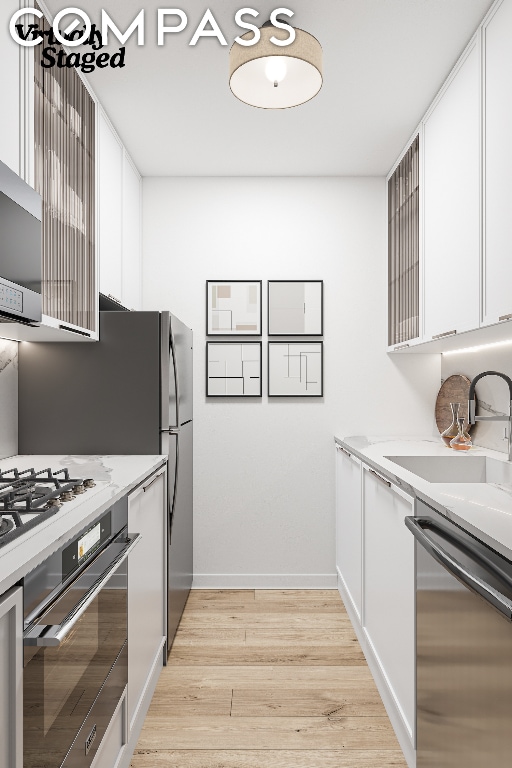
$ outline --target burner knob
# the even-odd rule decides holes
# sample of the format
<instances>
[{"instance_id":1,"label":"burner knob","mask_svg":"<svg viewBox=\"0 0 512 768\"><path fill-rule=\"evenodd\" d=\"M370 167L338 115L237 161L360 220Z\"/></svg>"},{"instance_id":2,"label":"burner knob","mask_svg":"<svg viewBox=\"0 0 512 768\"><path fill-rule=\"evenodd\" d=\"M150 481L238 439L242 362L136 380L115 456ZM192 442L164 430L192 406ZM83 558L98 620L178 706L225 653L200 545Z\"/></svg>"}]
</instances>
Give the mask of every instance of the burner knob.
<instances>
[{"instance_id":1,"label":"burner knob","mask_svg":"<svg viewBox=\"0 0 512 768\"><path fill-rule=\"evenodd\" d=\"M85 488L83 484L81 483L76 485L75 485L73 489L73 493L79 495L77 494L81 494L85 492Z\"/></svg>"},{"instance_id":2,"label":"burner knob","mask_svg":"<svg viewBox=\"0 0 512 768\"><path fill-rule=\"evenodd\" d=\"M56 507L59 508L63 505L59 498L51 498L53 499L49 499L46 505L46 509L51 509L52 507Z\"/></svg>"},{"instance_id":3,"label":"burner knob","mask_svg":"<svg viewBox=\"0 0 512 768\"><path fill-rule=\"evenodd\" d=\"M75 497L72 492L68 490L69 491L64 491L60 496L60 500L63 502L72 501Z\"/></svg>"},{"instance_id":4,"label":"burner knob","mask_svg":"<svg viewBox=\"0 0 512 768\"><path fill-rule=\"evenodd\" d=\"M95 487L96 483L95 482L92 478L88 478L83 481L83 484L86 489L90 488Z\"/></svg>"}]
</instances>

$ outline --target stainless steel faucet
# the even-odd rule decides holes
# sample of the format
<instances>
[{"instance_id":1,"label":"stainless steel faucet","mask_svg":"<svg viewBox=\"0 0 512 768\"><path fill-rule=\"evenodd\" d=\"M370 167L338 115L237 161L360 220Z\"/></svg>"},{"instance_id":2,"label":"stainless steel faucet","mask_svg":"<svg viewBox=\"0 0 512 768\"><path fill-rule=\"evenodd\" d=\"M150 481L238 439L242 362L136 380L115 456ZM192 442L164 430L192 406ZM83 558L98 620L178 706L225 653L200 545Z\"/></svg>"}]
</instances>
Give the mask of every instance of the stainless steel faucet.
<instances>
[{"instance_id":1,"label":"stainless steel faucet","mask_svg":"<svg viewBox=\"0 0 512 768\"><path fill-rule=\"evenodd\" d=\"M468 398L468 422L473 425L477 421L504 421L508 422L508 443L509 461L512 461L512 381L510 377L502 373L494 371L487 371L479 374L471 381ZM497 376L503 379L507 382L509 389L509 416L476 416L475 387L478 381L482 378L490 375Z\"/></svg>"}]
</instances>

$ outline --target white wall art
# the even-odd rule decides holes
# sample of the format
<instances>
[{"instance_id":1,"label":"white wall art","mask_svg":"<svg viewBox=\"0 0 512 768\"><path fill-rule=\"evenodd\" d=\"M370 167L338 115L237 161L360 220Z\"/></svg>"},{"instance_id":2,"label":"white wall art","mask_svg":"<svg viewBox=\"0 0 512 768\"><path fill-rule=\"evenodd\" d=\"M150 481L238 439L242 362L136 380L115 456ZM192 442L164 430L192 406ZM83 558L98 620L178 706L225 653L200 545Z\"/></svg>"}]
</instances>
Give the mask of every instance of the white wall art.
<instances>
[{"instance_id":1,"label":"white wall art","mask_svg":"<svg viewBox=\"0 0 512 768\"><path fill-rule=\"evenodd\" d=\"M323 336L323 280L305 281L294 280L290 281L268 281L268 336L284 335L289 336Z\"/></svg>"},{"instance_id":2,"label":"white wall art","mask_svg":"<svg viewBox=\"0 0 512 768\"><path fill-rule=\"evenodd\" d=\"M268 396L277 396L323 397L323 342L319 341L311 342L299 341L291 342L268 342Z\"/></svg>"},{"instance_id":3,"label":"white wall art","mask_svg":"<svg viewBox=\"0 0 512 768\"><path fill-rule=\"evenodd\" d=\"M207 292L206 305L207 326L206 335L262 335L262 306L261 301L262 281L219 281L207 280L206 285Z\"/></svg>"},{"instance_id":4,"label":"white wall art","mask_svg":"<svg viewBox=\"0 0 512 768\"><path fill-rule=\"evenodd\" d=\"M206 349L206 393L208 397L262 397L262 342L207 342Z\"/></svg>"}]
</instances>

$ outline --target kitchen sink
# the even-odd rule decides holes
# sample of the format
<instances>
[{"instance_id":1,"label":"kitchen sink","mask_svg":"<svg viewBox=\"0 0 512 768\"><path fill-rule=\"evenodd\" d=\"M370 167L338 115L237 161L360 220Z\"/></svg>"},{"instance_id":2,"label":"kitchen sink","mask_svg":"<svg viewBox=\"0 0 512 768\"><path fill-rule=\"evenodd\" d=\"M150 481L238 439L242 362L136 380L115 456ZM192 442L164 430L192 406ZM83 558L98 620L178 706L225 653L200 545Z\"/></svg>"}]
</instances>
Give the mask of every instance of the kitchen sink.
<instances>
[{"instance_id":1,"label":"kitchen sink","mask_svg":"<svg viewBox=\"0 0 512 768\"><path fill-rule=\"evenodd\" d=\"M512 463L481 456L465 455L431 456L385 456L388 460L432 483L481 483L512 484Z\"/></svg>"}]
</instances>

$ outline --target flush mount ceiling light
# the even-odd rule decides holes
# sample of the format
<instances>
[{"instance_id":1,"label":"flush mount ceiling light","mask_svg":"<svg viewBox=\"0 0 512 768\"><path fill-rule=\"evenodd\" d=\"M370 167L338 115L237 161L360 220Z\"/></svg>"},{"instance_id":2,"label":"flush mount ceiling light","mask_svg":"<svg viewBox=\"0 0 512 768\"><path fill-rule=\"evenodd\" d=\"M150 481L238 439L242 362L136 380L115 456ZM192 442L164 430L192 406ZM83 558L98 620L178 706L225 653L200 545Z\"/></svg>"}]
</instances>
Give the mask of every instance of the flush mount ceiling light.
<instances>
[{"instance_id":1,"label":"flush mount ceiling light","mask_svg":"<svg viewBox=\"0 0 512 768\"><path fill-rule=\"evenodd\" d=\"M284 109L302 104L313 98L322 87L322 47L317 39L305 31L295 28L295 40L290 45L280 46L270 41L271 37L281 40L287 40L288 32L275 26L269 20L260 29L261 36L259 42L252 46L244 46L235 42L230 50L230 87L234 95L243 102L252 106L267 109ZM250 40L253 34L249 32L239 38L243 40Z\"/></svg>"}]
</instances>

